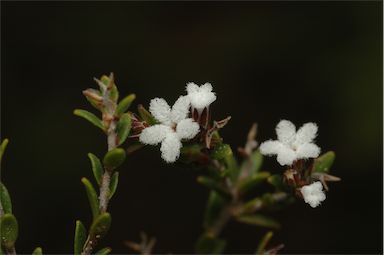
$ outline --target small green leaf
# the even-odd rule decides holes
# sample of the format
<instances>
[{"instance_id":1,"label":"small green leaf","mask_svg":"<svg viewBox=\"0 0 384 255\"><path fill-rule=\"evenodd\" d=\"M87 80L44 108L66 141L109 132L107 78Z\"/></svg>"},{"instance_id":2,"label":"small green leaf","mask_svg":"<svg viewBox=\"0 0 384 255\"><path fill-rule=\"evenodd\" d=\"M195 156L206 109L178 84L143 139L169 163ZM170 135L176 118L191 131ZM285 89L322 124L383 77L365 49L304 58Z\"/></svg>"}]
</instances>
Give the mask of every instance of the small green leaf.
<instances>
[{"instance_id":1,"label":"small green leaf","mask_svg":"<svg viewBox=\"0 0 384 255\"><path fill-rule=\"evenodd\" d=\"M199 183L209 188L210 189L214 190L223 196L223 197L230 198L230 193L226 190L225 186L221 184L218 180L215 180L209 177L205 176L198 176L197 181Z\"/></svg>"},{"instance_id":2,"label":"small green leaf","mask_svg":"<svg viewBox=\"0 0 384 255\"><path fill-rule=\"evenodd\" d=\"M74 114L77 116L81 117L87 120L97 127L98 127L104 131L105 133L105 128L102 121L95 115L92 113L85 110L80 109L76 109L75 111L74 109Z\"/></svg>"},{"instance_id":3,"label":"small green leaf","mask_svg":"<svg viewBox=\"0 0 384 255\"><path fill-rule=\"evenodd\" d=\"M197 254L221 254L224 250L226 245L226 241L218 238L213 237L206 235L202 235L197 242L195 248Z\"/></svg>"},{"instance_id":4,"label":"small green leaf","mask_svg":"<svg viewBox=\"0 0 384 255\"><path fill-rule=\"evenodd\" d=\"M249 159L251 164L251 173L249 174L253 174L258 173L262 165L263 161L263 155L258 151L260 150L255 150L257 151L253 152Z\"/></svg>"},{"instance_id":5,"label":"small green leaf","mask_svg":"<svg viewBox=\"0 0 384 255\"><path fill-rule=\"evenodd\" d=\"M215 224L216 221L222 211L222 210L226 204L226 200L217 192L213 190L210 193L208 200L206 209L204 217L204 228L208 228Z\"/></svg>"},{"instance_id":6,"label":"small green leaf","mask_svg":"<svg viewBox=\"0 0 384 255\"><path fill-rule=\"evenodd\" d=\"M233 153L231 147L227 144L220 144L216 146L215 147L212 153L212 158L218 160L222 162L226 165L226 174L230 177L233 182L237 179L239 172L239 168L237 165L236 159L234 158Z\"/></svg>"},{"instance_id":7,"label":"small green leaf","mask_svg":"<svg viewBox=\"0 0 384 255\"><path fill-rule=\"evenodd\" d=\"M1 204L4 211L4 213L12 213L12 206L11 199L9 193L7 189L3 183L0 183L0 194Z\"/></svg>"},{"instance_id":8,"label":"small green leaf","mask_svg":"<svg viewBox=\"0 0 384 255\"><path fill-rule=\"evenodd\" d=\"M158 123L155 118L151 115L151 113L146 110L142 105L138 105L138 112L142 120L146 121L149 125L153 125Z\"/></svg>"},{"instance_id":9,"label":"small green leaf","mask_svg":"<svg viewBox=\"0 0 384 255\"><path fill-rule=\"evenodd\" d=\"M88 153L88 156L91 162L92 168L93 173L96 180L99 186L101 183L103 172L103 168L101 162L98 157L91 153Z\"/></svg>"},{"instance_id":10,"label":"small green leaf","mask_svg":"<svg viewBox=\"0 0 384 255\"><path fill-rule=\"evenodd\" d=\"M102 111L102 96L100 91L99 90L91 89L87 89L83 91L83 94L86 98L89 103L95 108L100 111Z\"/></svg>"},{"instance_id":11,"label":"small green leaf","mask_svg":"<svg viewBox=\"0 0 384 255\"><path fill-rule=\"evenodd\" d=\"M244 194L251 190L267 179L270 175L270 173L268 172L260 172L242 180L238 183L239 192L242 194Z\"/></svg>"},{"instance_id":12,"label":"small green leaf","mask_svg":"<svg viewBox=\"0 0 384 255\"><path fill-rule=\"evenodd\" d=\"M111 248L107 247L105 248L104 248L95 253L97 255L105 255L109 254L112 250Z\"/></svg>"},{"instance_id":13,"label":"small green leaf","mask_svg":"<svg viewBox=\"0 0 384 255\"><path fill-rule=\"evenodd\" d=\"M119 121L118 122L116 127L116 131L118 139L118 145L120 145L124 143L128 136L130 132L131 128L131 118L129 114L130 113L126 113L121 116Z\"/></svg>"},{"instance_id":14,"label":"small green leaf","mask_svg":"<svg viewBox=\"0 0 384 255\"><path fill-rule=\"evenodd\" d=\"M43 253L42 248L40 247L39 247L35 248L35 249L32 253L32 255L42 255Z\"/></svg>"},{"instance_id":15,"label":"small green leaf","mask_svg":"<svg viewBox=\"0 0 384 255\"><path fill-rule=\"evenodd\" d=\"M111 215L108 213L102 213L95 219L91 226L90 231L90 235L93 236L101 238L107 233L110 227L111 223Z\"/></svg>"},{"instance_id":16,"label":"small green leaf","mask_svg":"<svg viewBox=\"0 0 384 255\"><path fill-rule=\"evenodd\" d=\"M7 213L2 216L0 220L1 241L2 245L8 249L13 247L16 240L18 236L18 223L14 215Z\"/></svg>"},{"instance_id":17,"label":"small green leaf","mask_svg":"<svg viewBox=\"0 0 384 255\"><path fill-rule=\"evenodd\" d=\"M314 172L329 173L331 167L335 159L335 153L332 151L330 151L326 153L315 159L314 162L313 170Z\"/></svg>"},{"instance_id":18,"label":"small green leaf","mask_svg":"<svg viewBox=\"0 0 384 255\"><path fill-rule=\"evenodd\" d=\"M109 77L105 75L102 76L100 80L105 86L110 89L109 96L109 97L113 102L117 102L119 97L119 93L116 84L115 84L113 75L112 73ZM111 80L112 77L112 81ZM112 84L110 83L112 82Z\"/></svg>"},{"instance_id":19,"label":"small green leaf","mask_svg":"<svg viewBox=\"0 0 384 255\"><path fill-rule=\"evenodd\" d=\"M87 178L83 177L81 180L84 185L90 205L92 213L94 220L99 214L99 203L97 194L91 183Z\"/></svg>"},{"instance_id":20,"label":"small green leaf","mask_svg":"<svg viewBox=\"0 0 384 255\"><path fill-rule=\"evenodd\" d=\"M266 247L273 236L273 232L272 231L268 231L263 237L259 244L255 253L256 254L264 254Z\"/></svg>"},{"instance_id":21,"label":"small green leaf","mask_svg":"<svg viewBox=\"0 0 384 255\"><path fill-rule=\"evenodd\" d=\"M120 148L115 148L115 149L108 151L104 157L103 162L105 167L109 169L110 170L114 169L120 166L124 161L126 157L126 155L125 150L124 150Z\"/></svg>"},{"instance_id":22,"label":"small green leaf","mask_svg":"<svg viewBox=\"0 0 384 255\"><path fill-rule=\"evenodd\" d=\"M280 228L280 224L275 220L267 216L259 214L255 214L251 215L247 215L239 216L235 219L238 221L242 223L253 225L255 225L269 228L273 228L275 229Z\"/></svg>"},{"instance_id":23,"label":"small green leaf","mask_svg":"<svg viewBox=\"0 0 384 255\"><path fill-rule=\"evenodd\" d=\"M75 231L74 244L74 254L76 255L80 255L82 252L82 250L87 238L86 229L82 223L81 221L77 220L76 223Z\"/></svg>"},{"instance_id":24,"label":"small green leaf","mask_svg":"<svg viewBox=\"0 0 384 255\"><path fill-rule=\"evenodd\" d=\"M272 176L268 177L267 182L271 184L273 186L278 190L285 190L285 186L283 181L283 177L280 175L274 174L276 175L270 175Z\"/></svg>"},{"instance_id":25,"label":"small green leaf","mask_svg":"<svg viewBox=\"0 0 384 255\"><path fill-rule=\"evenodd\" d=\"M110 200L116 191L118 185L119 173L120 172L116 172L112 175L111 180L109 187L109 198Z\"/></svg>"},{"instance_id":26,"label":"small green leaf","mask_svg":"<svg viewBox=\"0 0 384 255\"><path fill-rule=\"evenodd\" d=\"M212 158L218 160L222 160L226 158L234 156L231 148L228 144L221 144L217 146L216 146L212 152Z\"/></svg>"},{"instance_id":27,"label":"small green leaf","mask_svg":"<svg viewBox=\"0 0 384 255\"><path fill-rule=\"evenodd\" d=\"M117 104L116 112L115 112L117 116L119 116L126 112L136 97L136 95L134 94L130 94L120 101L118 105Z\"/></svg>"},{"instance_id":28,"label":"small green leaf","mask_svg":"<svg viewBox=\"0 0 384 255\"><path fill-rule=\"evenodd\" d=\"M1 144L0 147L0 163L2 160L2 158L6 148L9 142L9 141L8 139L4 139Z\"/></svg>"}]
</instances>

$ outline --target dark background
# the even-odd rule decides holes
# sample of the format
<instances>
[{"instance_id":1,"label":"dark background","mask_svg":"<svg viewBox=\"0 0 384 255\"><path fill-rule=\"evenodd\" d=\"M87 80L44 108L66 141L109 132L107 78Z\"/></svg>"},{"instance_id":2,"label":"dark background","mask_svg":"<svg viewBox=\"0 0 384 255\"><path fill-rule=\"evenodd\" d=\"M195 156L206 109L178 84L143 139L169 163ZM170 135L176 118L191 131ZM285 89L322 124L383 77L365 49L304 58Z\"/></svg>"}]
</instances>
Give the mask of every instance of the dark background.
<instances>
[{"instance_id":1,"label":"dark background","mask_svg":"<svg viewBox=\"0 0 384 255\"><path fill-rule=\"evenodd\" d=\"M101 156L106 149L105 137L100 131L72 114L74 108L92 109L80 93L83 89L96 86L91 78L114 71L122 95L133 92L137 94L137 102L147 105L152 97L163 97L171 103L184 91L186 81L211 82L219 98L212 107L217 120L231 114L233 118L221 134L235 148L243 144L249 128L254 121L259 123L259 142L275 137L274 127L280 119L286 118L299 125L309 121L317 122L320 128L317 142L323 151L335 150L338 156L332 172L343 179L341 183L333 184L325 202L318 208L314 209L300 201L278 215L283 227L274 237L272 244L285 243L284 253L382 253L382 163L382 94L382 2L353 2L140 2L1 2L1 136L10 139L2 171L2 179L10 191L20 228L17 250L21 253L30 253L35 246L42 246L46 253L72 253L74 223L77 218L89 225L90 211L80 178L92 176L86 153L91 152ZM142 229L159 240L154 252L190 253L200 231L208 191L195 183L196 173L177 164L169 166L163 162L157 147L150 147L130 157L122 169L118 191L110 205L113 221L111 231L103 244L110 244L114 252L125 253L130 251L122 244L123 240L137 240ZM230 240L227 253L252 253L265 230L232 223L224 231L224 237ZM266 170L283 171L273 158L266 160Z\"/></svg>"}]
</instances>

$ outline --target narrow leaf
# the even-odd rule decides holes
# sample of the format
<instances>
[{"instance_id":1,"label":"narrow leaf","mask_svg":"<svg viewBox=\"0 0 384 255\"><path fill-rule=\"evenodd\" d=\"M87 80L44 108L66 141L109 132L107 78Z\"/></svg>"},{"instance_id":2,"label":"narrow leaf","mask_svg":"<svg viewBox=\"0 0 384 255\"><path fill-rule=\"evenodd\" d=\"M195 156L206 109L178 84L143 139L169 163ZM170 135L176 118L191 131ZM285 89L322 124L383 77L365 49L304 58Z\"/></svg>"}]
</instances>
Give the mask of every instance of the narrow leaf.
<instances>
[{"instance_id":1,"label":"narrow leaf","mask_svg":"<svg viewBox=\"0 0 384 255\"><path fill-rule=\"evenodd\" d=\"M220 144L216 146L215 147L212 153L212 158L223 162L226 166L226 171L227 175L231 178L232 181L235 181L237 178L240 170L234 157L231 147L227 144Z\"/></svg>"},{"instance_id":2,"label":"narrow leaf","mask_svg":"<svg viewBox=\"0 0 384 255\"><path fill-rule=\"evenodd\" d=\"M116 191L118 185L119 173L120 172L116 172L112 175L111 180L109 187L109 198L110 200Z\"/></svg>"},{"instance_id":3,"label":"narrow leaf","mask_svg":"<svg viewBox=\"0 0 384 255\"><path fill-rule=\"evenodd\" d=\"M115 149L108 151L104 157L103 162L105 167L111 170L116 168L120 166L124 161L126 157L126 155L125 150L124 150L121 148L115 148Z\"/></svg>"},{"instance_id":4,"label":"narrow leaf","mask_svg":"<svg viewBox=\"0 0 384 255\"><path fill-rule=\"evenodd\" d=\"M118 145L120 145L124 143L128 136L130 132L132 123L131 122L131 118L129 114L127 113L126 113L121 116L119 121L118 122L116 127L116 131L118 139Z\"/></svg>"},{"instance_id":5,"label":"narrow leaf","mask_svg":"<svg viewBox=\"0 0 384 255\"><path fill-rule=\"evenodd\" d=\"M253 174L258 173L262 165L263 161L263 155L258 151L260 150L255 150L257 151L253 152L249 159L251 164L251 173L249 174Z\"/></svg>"},{"instance_id":6,"label":"narrow leaf","mask_svg":"<svg viewBox=\"0 0 384 255\"><path fill-rule=\"evenodd\" d=\"M90 235L93 236L101 236L98 238L102 238L108 231L110 227L111 223L111 217L109 213L102 213L95 219L91 226L90 231Z\"/></svg>"},{"instance_id":7,"label":"narrow leaf","mask_svg":"<svg viewBox=\"0 0 384 255\"><path fill-rule=\"evenodd\" d=\"M76 223L75 231L74 244L74 254L76 255L80 255L82 252L82 250L87 238L86 229L82 223L81 221L77 220Z\"/></svg>"},{"instance_id":8,"label":"narrow leaf","mask_svg":"<svg viewBox=\"0 0 384 255\"><path fill-rule=\"evenodd\" d=\"M202 235L197 242L195 248L197 254L220 254L224 251L226 244L225 240L224 240L206 235Z\"/></svg>"},{"instance_id":9,"label":"narrow leaf","mask_svg":"<svg viewBox=\"0 0 384 255\"><path fill-rule=\"evenodd\" d=\"M138 112L142 120L146 121L149 125L153 125L158 123L157 122L155 118L151 115L151 113L146 110L142 105L138 105Z\"/></svg>"},{"instance_id":10,"label":"narrow leaf","mask_svg":"<svg viewBox=\"0 0 384 255\"><path fill-rule=\"evenodd\" d=\"M111 74L109 77L105 75L102 76L100 80L106 87L110 89L109 96L109 97L113 102L117 102L119 97L119 93L116 85L114 81L114 77L112 73Z\"/></svg>"},{"instance_id":11,"label":"narrow leaf","mask_svg":"<svg viewBox=\"0 0 384 255\"><path fill-rule=\"evenodd\" d=\"M236 217L237 221L247 224L260 226L269 228L273 228L275 229L280 228L280 224L275 220L267 216L259 214L255 214L251 215L247 215Z\"/></svg>"},{"instance_id":12,"label":"narrow leaf","mask_svg":"<svg viewBox=\"0 0 384 255\"><path fill-rule=\"evenodd\" d=\"M35 249L32 253L32 255L42 255L43 253L42 248L40 247L39 247L35 248Z\"/></svg>"},{"instance_id":13,"label":"narrow leaf","mask_svg":"<svg viewBox=\"0 0 384 255\"><path fill-rule=\"evenodd\" d=\"M18 236L18 223L14 215L7 213L2 216L0 220L1 241L2 245L8 249L13 247L16 240Z\"/></svg>"},{"instance_id":14,"label":"narrow leaf","mask_svg":"<svg viewBox=\"0 0 384 255\"><path fill-rule=\"evenodd\" d=\"M313 170L314 172L329 173L331 166L332 166L335 159L335 153L332 151L330 151L315 159L314 162Z\"/></svg>"},{"instance_id":15,"label":"narrow leaf","mask_svg":"<svg viewBox=\"0 0 384 255\"><path fill-rule=\"evenodd\" d=\"M263 237L258 246L255 254L263 254L265 251L266 247L273 236L273 232L272 231L268 231Z\"/></svg>"},{"instance_id":16,"label":"narrow leaf","mask_svg":"<svg viewBox=\"0 0 384 255\"><path fill-rule=\"evenodd\" d=\"M111 248L107 247L105 248L104 248L95 253L97 255L105 255L109 254L112 250Z\"/></svg>"},{"instance_id":17,"label":"narrow leaf","mask_svg":"<svg viewBox=\"0 0 384 255\"><path fill-rule=\"evenodd\" d=\"M101 184L101 181L103 173L103 167L101 163L101 162L98 157L91 153L88 153L88 156L91 162L92 168L93 173L96 180L99 185Z\"/></svg>"},{"instance_id":18,"label":"narrow leaf","mask_svg":"<svg viewBox=\"0 0 384 255\"><path fill-rule=\"evenodd\" d=\"M92 113L85 110L80 109L76 109L75 111L74 109L74 114L77 116L81 117L87 120L104 131L105 131L105 128L102 122L97 116Z\"/></svg>"},{"instance_id":19,"label":"narrow leaf","mask_svg":"<svg viewBox=\"0 0 384 255\"><path fill-rule=\"evenodd\" d=\"M4 211L4 213L12 213L12 206L11 199L9 193L7 189L3 183L0 183L0 194L1 204Z\"/></svg>"},{"instance_id":20,"label":"narrow leaf","mask_svg":"<svg viewBox=\"0 0 384 255\"><path fill-rule=\"evenodd\" d=\"M242 194L244 194L248 192L256 187L267 179L270 175L270 173L268 172L260 172L258 173L242 180L238 183L239 192Z\"/></svg>"},{"instance_id":21,"label":"narrow leaf","mask_svg":"<svg viewBox=\"0 0 384 255\"><path fill-rule=\"evenodd\" d=\"M0 147L0 163L2 160L2 158L6 148L9 142L9 141L8 139L4 139L1 144Z\"/></svg>"},{"instance_id":22,"label":"narrow leaf","mask_svg":"<svg viewBox=\"0 0 384 255\"><path fill-rule=\"evenodd\" d=\"M130 94L120 101L116 109L116 115L119 116L126 112L136 97L136 95L134 94Z\"/></svg>"},{"instance_id":23,"label":"narrow leaf","mask_svg":"<svg viewBox=\"0 0 384 255\"><path fill-rule=\"evenodd\" d=\"M219 181L206 176L200 176L197 178L197 182L205 186L210 189L214 190L222 195L223 197L230 198L230 194L220 182L219 184Z\"/></svg>"},{"instance_id":24,"label":"narrow leaf","mask_svg":"<svg viewBox=\"0 0 384 255\"><path fill-rule=\"evenodd\" d=\"M92 213L94 220L99 214L99 203L97 194L90 181L84 177L81 180L84 185L90 205Z\"/></svg>"},{"instance_id":25,"label":"narrow leaf","mask_svg":"<svg viewBox=\"0 0 384 255\"><path fill-rule=\"evenodd\" d=\"M204 227L207 228L211 227L216 221L223 209L226 203L225 199L217 192L215 191L211 191L208 200L204 218Z\"/></svg>"}]
</instances>

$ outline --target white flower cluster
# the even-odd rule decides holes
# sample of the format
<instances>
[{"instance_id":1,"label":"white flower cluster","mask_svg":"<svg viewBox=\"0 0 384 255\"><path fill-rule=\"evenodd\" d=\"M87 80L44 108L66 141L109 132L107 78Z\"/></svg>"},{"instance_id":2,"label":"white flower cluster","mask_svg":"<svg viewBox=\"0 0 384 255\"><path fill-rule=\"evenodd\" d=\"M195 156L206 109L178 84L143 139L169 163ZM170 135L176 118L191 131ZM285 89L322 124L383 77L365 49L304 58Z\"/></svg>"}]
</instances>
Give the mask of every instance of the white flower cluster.
<instances>
[{"instance_id":1,"label":"white flower cluster","mask_svg":"<svg viewBox=\"0 0 384 255\"><path fill-rule=\"evenodd\" d=\"M296 127L292 122L285 120L281 120L276 127L276 131L278 140L271 140L264 142L260 145L260 152L264 155L277 155L277 161L282 165L292 165L295 160L301 159L314 158L318 157L320 153L320 149L313 141L317 135L318 126L314 123L305 123L296 133Z\"/></svg>"},{"instance_id":2,"label":"white flower cluster","mask_svg":"<svg viewBox=\"0 0 384 255\"><path fill-rule=\"evenodd\" d=\"M322 182L317 181L309 185L303 186L300 191L301 191L302 194L305 202L307 203L313 208L314 208L321 204L320 203L326 199L326 196L324 192L323 191L323 187L321 183Z\"/></svg>"},{"instance_id":3,"label":"white flower cluster","mask_svg":"<svg viewBox=\"0 0 384 255\"><path fill-rule=\"evenodd\" d=\"M187 83L187 90L188 94L185 96L180 96L171 108L165 100L161 98L156 98L151 100L149 110L156 120L161 123L145 128L140 135L139 139L142 144L155 145L161 143L160 151L162 152L162 157L166 162L170 163L174 162L178 159L182 145L181 140L189 140L195 137L199 133L200 129L199 124L191 118L188 118L190 111L190 107L197 109L203 109L216 100L216 97L212 90L211 84L207 83L201 86L200 87L193 83Z\"/></svg>"}]
</instances>

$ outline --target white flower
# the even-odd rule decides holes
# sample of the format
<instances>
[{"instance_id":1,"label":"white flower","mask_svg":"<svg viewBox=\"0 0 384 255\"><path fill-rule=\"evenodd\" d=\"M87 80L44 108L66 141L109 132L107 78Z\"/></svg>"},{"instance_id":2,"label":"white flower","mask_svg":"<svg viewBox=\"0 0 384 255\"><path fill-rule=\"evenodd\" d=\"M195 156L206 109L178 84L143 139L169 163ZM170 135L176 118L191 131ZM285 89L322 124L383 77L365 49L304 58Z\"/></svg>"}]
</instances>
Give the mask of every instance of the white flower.
<instances>
[{"instance_id":1,"label":"white flower","mask_svg":"<svg viewBox=\"0 0 384 255\"><path fill-rule=\"evenodd\" d=\"M317 181L309 185L303 186L300 191L301 191L302 194L305 202L307 203L313 208L314 208L321 204L320 203L326 199L326 196L324 192L323 191L323 187L321 183L322 182Z\"/></svg>"},{"instance_id":2,"label":"white flower","mask_svg":"<svg viewBox=\"0 0 384 255\"><path fill-rule=\"evenodd\" d=\"M149 110L152 114L160 123L146 128L141 132L139 139L143 144L156 145L161 142L160 152L162 152L162 158L169 163L176 161L180 154L180 150L182 146L181 139L193 139L199 131L199 125L190 118L187 118L190 106L190 99L186 96L180 96L173 106L172 109L164 99L160 98L151 99Z\"/></svg>"},{"instance_id":3,"label":"white flower","mask_svg":"<svg viewBox=\"0 0 384 255\"><path fill-rule=\"evenodd\" d=\"M216 100L216 95L212 91L212 86L210 83L206 83L203 85L199 86L192 82L188 82L186 88L192 107L200 112L205 108L207 107Z\"/></svg>"},{"instance_id":4,"label":"white flower","mask_svg":"<svg viewBox=\"0 0 384 255\"><path fill-rule=\"evenodd\" d=\"M317 135L318 126L314 123L305 123L296 133L296 127L292 122L285 120L281 120L276 127L276 131L278 140L271 140L264 142L260 145L260 152L265 155L277 155L277 161L282 165L291 165L295 160L300 159L314 158L318 157L320 153L320 148L312 142Z\"/></svg>"}]
</instances>

